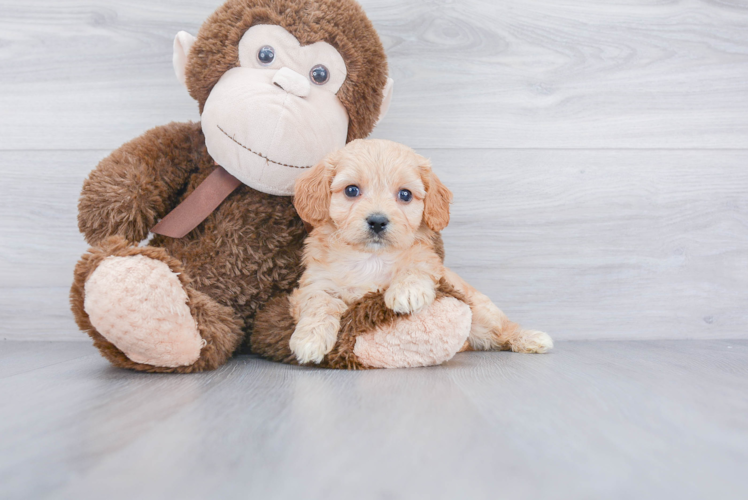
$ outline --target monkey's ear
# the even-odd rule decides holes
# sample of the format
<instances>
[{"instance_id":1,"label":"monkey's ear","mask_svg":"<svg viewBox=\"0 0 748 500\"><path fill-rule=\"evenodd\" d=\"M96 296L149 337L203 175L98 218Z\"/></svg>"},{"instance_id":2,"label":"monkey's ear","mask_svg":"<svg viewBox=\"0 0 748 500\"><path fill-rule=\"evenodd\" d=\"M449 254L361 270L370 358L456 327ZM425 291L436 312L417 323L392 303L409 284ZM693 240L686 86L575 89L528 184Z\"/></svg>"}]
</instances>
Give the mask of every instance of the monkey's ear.
<instances>
[{"instance_id":1,"label":"monkey's ear","mask_svg":"<svg viewBox=\"0 0 748 500\"><path fill-rule=\"evenodd\" d=\"M390 105L392 99L394 84L394 80L388 77L386 85L384 89L384 95L378 119L375 125L377 125L383 120L386 115Z\"/></svg>"},{"instance_id":2,"label":"monkey's ear","mask_svg":"<svg viewBox=\"0 0 748 500\"><path fill-rule=\"evenodd\" d=\"M295 183L293 204L301 219L315 227L324 223L329 217L329 208L331 196L331 185L336 167L337 153L332 153L311 169L298 178Z\"/></svg>"},{"instance_id":3,"label":"monkey's ear","mask_svg":"<svg viewBox=\"0 0 748 500\"><path fill-rule=\"evenodd\" d=\"M173 45L173 64L176 75L180 82L184 85L186 85L186 78L185 74L188 57L191 48L196 40L196 37L184 31L179 31L175 37Z\"/></svg>"},{"instance_id":4,"label":"monkey's ear","mask_svg":"<svg viewBox=\"0 0 748 500\"><path fill-rule=\"evenodd\" d=\"M448 224L450 219L450 206L453 196L451 192L440 180L432 170L430 162L424 158L421 167L421 173L426 189L426 195L424 199L424 206L423 221L430 229L436 232L442 231Z\"/></svg>"}]
</instances>

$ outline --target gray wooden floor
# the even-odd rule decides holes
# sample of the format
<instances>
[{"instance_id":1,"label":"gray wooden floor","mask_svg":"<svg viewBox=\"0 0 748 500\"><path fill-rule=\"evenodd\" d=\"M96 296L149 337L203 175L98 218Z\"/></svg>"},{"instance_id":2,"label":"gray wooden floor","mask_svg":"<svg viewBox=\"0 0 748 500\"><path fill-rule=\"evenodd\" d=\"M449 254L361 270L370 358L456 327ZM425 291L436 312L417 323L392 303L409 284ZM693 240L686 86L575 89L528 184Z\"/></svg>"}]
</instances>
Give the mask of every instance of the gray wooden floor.
<instances>
[{"instance_id":1,"label":"gray wooden floor","mask_svg":"<svg viewBox=\"0 0 748 500\"><path fill-rule=\"evenodd\" d=\"M0 301L0 498L271 498L746 499L748 491L748 174L748 0L458 0L361 0L383 40L396 86L390 113L373 135L405 143L432 159L435 169L455 194L452 223L444 233L448 264L497 302L515 321L552 333L559 347L545 357L470 352L436 368L353 373L294 368L242 356L216 372L189 376L147 375L112 369L74 326L67 299L74 264L86 247L76 228L76 202L84 177L110 151L152 127L174 121L198 120L197 106L178 83L171 67L171 41L179 29L193 33L222 0L0 0Z\"/></svg>"},{"instance_id":2,"label":"gray wooden floor","mask_svg":"<svg viewBox=\"0 0 748 500\"><path fill-rule=\"evenodd\" d=\"M616 499L746 499L748 490L748 341L562 341L552 354L464 353L442 366L424 369L342 372L292 367L241 356L216 372L189 376L147 375L111 368L90 346L80 343L0 341L0 498L224 498L397 499L401 498Z\"/></svg>"}]
</instances>

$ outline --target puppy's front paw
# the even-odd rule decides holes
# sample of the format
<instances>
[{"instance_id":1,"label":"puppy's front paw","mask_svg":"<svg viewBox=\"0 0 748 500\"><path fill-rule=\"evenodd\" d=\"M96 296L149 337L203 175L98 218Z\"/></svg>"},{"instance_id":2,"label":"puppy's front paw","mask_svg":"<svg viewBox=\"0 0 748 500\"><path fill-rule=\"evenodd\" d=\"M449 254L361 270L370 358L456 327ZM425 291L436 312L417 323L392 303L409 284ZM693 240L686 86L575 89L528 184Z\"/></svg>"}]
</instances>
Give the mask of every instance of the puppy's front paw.
<instances>
[{"instance_id":1,"label":"puppy's front paw","mask_svg":"<svg viewBox=\"0 0 748 500\"><path fill-rule=\"evenodd\" d=\"M304 364L312 362L318 364L322 361L324 357L334 346L337 339L337 334L340 326L338 320L331 318L324 321L302 320L300 321L290 339L290 347L296 358L300 364Z\"/></svg>"},{"instance_id":2,"label":"puppy's front paw","mask_svg":"<svg viewBox=\"0 0 748 500\"><path fill-rule=\"evenodd\" d=\"M384 297L386 306L397 313L416 313L432 304L434 302L436 295L434 283L430 280L418 280L414 281L398 282L389 287L385 293Z\"/></svg>"},{"instance_id":3,"label":"puppy's front paw","mask_svg":"<svg viewBox=\"0 0 748 500\"><path fill-rule=\"evenodd\" d=\"M520 353L544 353L553 348L553 342L551 338L548 334L541 331L531 330L522 330L512 341L510 345L512 351Z\"/></svg>"}]
</instances>

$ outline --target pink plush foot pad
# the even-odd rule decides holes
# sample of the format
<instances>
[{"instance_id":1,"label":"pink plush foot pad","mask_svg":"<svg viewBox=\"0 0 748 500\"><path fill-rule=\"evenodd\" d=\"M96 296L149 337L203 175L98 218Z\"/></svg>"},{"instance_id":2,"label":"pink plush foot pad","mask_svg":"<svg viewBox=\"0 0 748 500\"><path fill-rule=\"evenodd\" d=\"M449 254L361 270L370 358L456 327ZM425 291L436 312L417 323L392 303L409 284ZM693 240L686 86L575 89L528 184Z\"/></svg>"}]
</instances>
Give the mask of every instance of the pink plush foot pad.
<instances>
[{"instance_id":1,"label":"pink plush foot pad","mask_svg":"<svg viewBox=\"0 0 748 500\"><path fill-rule=\"evenodd\" d=\"M190 312L187 295L178 277L164 262L139 255L128 257L107 257L86 281L84 308L96 330L125 354L131 361L162 367L188 366L197 361L204 343L198 332L196 323Z\"/></svg>"},{"instance_id":2,"label":"pink plush foot pad","mask_svg":"<svg viewBox=\"0 0 748 500\"><path fill-rule=\"evenodd\" d=\"M463 346L470 332L472 317L470 306L452 297L446 297L436 301L429 307L423 311L397 322L395 326L376 330L358 337L353 351L360 361L365 365L377 368L413 367L438 365L452 358Z\"/></svg>"}]
</instances>

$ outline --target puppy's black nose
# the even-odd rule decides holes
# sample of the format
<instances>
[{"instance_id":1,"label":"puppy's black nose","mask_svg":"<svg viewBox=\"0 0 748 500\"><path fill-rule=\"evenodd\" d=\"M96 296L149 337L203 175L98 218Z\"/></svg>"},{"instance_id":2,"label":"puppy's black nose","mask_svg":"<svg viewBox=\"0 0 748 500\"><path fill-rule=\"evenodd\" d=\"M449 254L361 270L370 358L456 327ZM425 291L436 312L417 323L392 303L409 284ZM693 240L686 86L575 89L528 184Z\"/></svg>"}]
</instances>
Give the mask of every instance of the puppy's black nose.
<instances>
[{"instance_id":1,"label":"puppy's black nose","mask_svg":"<svg viewBox=\"0 0 748 500\"><path fill-rule=\"evenodd\" d=\"M389 223L389 219L385 216L380 214L376 214L369 216L366 220L369 226L370 230L377 234L379 234L386 229L387 224Z\"/></svg>"}]
</instances>

